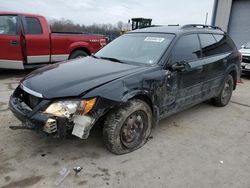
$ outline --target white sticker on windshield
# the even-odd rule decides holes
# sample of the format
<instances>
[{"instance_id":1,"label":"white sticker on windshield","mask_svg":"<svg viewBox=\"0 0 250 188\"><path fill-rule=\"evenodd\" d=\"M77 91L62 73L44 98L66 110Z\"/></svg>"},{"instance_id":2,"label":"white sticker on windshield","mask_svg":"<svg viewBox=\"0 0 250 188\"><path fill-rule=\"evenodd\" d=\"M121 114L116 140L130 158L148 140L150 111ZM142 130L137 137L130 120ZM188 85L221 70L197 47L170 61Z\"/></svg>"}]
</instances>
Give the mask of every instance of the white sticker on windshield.
<instances>
[{"instance_id":1,"label":"white sticker on windshield","mask_svg":"<svg viewBox=\"0 0 250 188\"><path fill-rule=\"evenodd\" d=\"M156 42L160 43L164 41L165 39L166 38L154 37L146 37L144 40L144 41L149 42Z\"/></svg>"}]
</instances>

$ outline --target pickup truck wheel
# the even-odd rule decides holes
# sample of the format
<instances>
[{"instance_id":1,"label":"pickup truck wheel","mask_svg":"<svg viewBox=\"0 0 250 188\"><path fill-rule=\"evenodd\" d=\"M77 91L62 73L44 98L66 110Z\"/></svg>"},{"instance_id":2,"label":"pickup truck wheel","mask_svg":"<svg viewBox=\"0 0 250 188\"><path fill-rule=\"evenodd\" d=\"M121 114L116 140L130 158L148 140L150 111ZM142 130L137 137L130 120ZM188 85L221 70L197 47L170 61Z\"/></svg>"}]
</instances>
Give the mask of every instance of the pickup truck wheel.
<instances>
[{"instance_id":1,"label":"pickup truck wheel","mask_svg":"<svg viewBox=\"0 0 250 188\"><path fill-rule=\"evenodd\" d=\"M73 59L80 58L88 56L88 55L85 51L81 50L77 50L75 51L70 55L69 59Z\"/></svg>"},{"instance_id":2,"label":"pickup truck wheel","mask_svg":"<svg viewBox=\"0 0 250 188\"><path fill-rule=\"evenodd\" d=\"M221 107L226 106L229 102L231 98L233 90L234 85L234 81L232 76L230 75L228 75L225 81L224 80L223 86L221 90L219 95L216 97L212 99L212 103L216 106Z\"/></svg>"},{"instance_id":3,"label":"pickup truck wheel","mask_svg":"<svg viewBox=\"0 0 250 188\"><path fill-rule=\"evenodd\" d=\"M112 112L108 115L104 124L103 132L103 136L104 142L108 150L116 154L123 154L131 152L141 147L146 143L151 132L152 126L152 113L151 109L148 104L141 100L137 99L128 102L127 104Z\"/></svg>"}]
</instances>

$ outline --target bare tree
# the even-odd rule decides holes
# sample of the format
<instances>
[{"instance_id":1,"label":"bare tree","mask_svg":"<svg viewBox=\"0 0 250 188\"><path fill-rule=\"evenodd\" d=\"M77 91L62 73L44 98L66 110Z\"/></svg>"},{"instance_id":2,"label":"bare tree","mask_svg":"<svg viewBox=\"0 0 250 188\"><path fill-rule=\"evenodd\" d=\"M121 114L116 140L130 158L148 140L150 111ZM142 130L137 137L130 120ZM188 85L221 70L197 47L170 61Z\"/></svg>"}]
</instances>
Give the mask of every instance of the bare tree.
<instances>
[{"instance_id":1,"label":"bare tree","mask_svg":"<svg viewBox=\"0 0 250 188\"><path fill-rule=\"evenodd\" d=\"M112 40L120 35L120 31L122 31L124 24L123 22L119 22L115 25L110 24L98 24L94 23L91 25L85 26L87 25L81 24L83 25L73 23L71 20L68 20L62 19L60 20L51 20L49 21L51 28L52 32L78 32L85 33L98 34L102 34L107 36Z\"/></svg>"},{"instance_id":2,"label":"bare tree","mask_svg":"<svg viewBox=\"0 0 250 188\"><path fill-rule=\"evenodd\" d=\"M119 31L122 31L124 26L124 23L121 21L120 20L117 24L117 27Z\"/></svg>"}]
</instances>

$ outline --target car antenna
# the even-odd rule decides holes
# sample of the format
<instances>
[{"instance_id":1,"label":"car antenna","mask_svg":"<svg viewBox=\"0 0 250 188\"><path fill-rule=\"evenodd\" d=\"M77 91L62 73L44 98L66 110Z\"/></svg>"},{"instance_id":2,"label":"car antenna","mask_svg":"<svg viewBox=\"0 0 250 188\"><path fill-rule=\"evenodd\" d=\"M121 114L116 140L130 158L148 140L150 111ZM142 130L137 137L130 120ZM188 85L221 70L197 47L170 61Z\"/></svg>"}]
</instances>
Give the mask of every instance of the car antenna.
<instances>
[{"instance_id":1,"label":"car antenna","mask_svg":"<svg viewBox=\"0 0 250 188\"><path fill-rule=\"evenodd\" d=\"M209 12L206 12L205 25L207 25L208 13Z\"/></svg>"}]
</instances>

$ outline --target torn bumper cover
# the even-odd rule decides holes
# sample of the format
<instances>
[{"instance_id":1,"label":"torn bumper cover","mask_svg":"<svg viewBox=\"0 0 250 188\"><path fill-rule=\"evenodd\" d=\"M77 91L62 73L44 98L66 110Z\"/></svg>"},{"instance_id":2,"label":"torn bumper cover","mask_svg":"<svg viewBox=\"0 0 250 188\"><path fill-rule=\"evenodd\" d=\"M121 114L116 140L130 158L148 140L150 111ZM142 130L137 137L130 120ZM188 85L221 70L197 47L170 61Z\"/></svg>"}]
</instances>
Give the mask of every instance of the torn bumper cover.
<instances>
[{"instance_id":1,"label":"torn bumper cover","mask_svg":"<svg viewBox=\"0 0 250 188\"><path fill-rule=\"evenodd\" d=\"M74 115L70 117L58 117L51 114L45 113L42 109L49 106L50 101L42 100L35 108L31 109L18 97L11 95L9 102L9 108L13 113L23 124L22 128L37 130L45 132L49 134L58 135L59 137L63 137L70 132L74 135L82 139L87 139L90 131L97 119L90 115Z\"/></svg>"},{"instance_id":2,"label":"torn bumper cover","mask_svg":"<svg viewBox=\"0 0 250 188\"><path fill-rule=\"evenodd\" d=\"M9 108L13 113L23 124L27 129L42 130L43 128L43 127L49 118L46 114L40 113L34 113L21 103L21 101L17 98L12 95L10 98L9 103Z\"/></svg>"}]
</instances>

